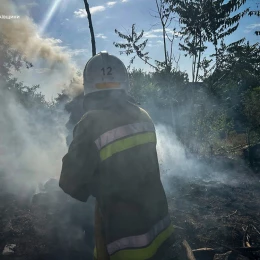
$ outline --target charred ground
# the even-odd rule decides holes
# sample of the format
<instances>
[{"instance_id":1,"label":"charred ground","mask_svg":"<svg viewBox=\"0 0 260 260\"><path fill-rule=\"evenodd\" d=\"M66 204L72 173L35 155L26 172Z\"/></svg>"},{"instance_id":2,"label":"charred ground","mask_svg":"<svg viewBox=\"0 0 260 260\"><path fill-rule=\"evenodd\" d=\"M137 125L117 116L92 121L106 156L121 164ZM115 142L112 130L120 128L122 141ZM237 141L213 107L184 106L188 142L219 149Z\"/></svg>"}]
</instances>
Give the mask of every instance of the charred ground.
<instances>
[{"instance_id":1,"label":"charred ground","mask_svg":"<svg viewBox=\"0 0 260 260\"><path fill-rule=\"evenodd\" d=\"M187 239L192 249L205 248L211 248L218 249L221 253L231 251L243 247L243 241L249 241L252 247L260 246L260 236L253 227L260 227L260 192L259 188L260 180L259 175L253 173L246 167L237 165L235 170L228 171L229 177L224 180L215 175L222 173L204 173L210 178L200 178L192 177L186 178L181 175L175 176L162 176L167 182L167 187L171 187L167 194L171 216L178 237ZM15 195L5 190L6 177L2 173L1 178L0 207L0 248L2 252L7 244L15 244L14 253L7 255L1 255L2 259L90 259L93 243L92 215L93 211L93 200L86 205L72 200L60 191L51 191L44 193L39 193L33 197L34 191L24 196ZM258 259L251 256L234 256L230 258L226 255L219 258L215 255L214 259ZM200 259L213 259L214 253L209 252ZM244 236L247 231L248 237Z\"/></svg>"}]
</instances>

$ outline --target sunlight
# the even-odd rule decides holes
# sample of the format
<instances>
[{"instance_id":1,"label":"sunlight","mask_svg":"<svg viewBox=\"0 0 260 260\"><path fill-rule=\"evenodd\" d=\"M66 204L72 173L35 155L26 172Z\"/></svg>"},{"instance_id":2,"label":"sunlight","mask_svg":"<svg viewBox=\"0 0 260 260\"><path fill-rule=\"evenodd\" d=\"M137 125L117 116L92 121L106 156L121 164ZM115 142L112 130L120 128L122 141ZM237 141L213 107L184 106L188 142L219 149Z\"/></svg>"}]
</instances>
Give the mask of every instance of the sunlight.
<instances>
[{"instance_id":1,"label":"sunlight","mask_svg":"<svg viewBox=\"0 0 260 260\"><path fill-rule=\"evenodd\" d=\"M57 8L59 7L62 0L54 0L53 4L52 5L47 12L47 13L43 21L40 26L39 33L41 37L44 32L46 28L50 22L51 19L56 12Z\"/></svg>"}]
</instances>

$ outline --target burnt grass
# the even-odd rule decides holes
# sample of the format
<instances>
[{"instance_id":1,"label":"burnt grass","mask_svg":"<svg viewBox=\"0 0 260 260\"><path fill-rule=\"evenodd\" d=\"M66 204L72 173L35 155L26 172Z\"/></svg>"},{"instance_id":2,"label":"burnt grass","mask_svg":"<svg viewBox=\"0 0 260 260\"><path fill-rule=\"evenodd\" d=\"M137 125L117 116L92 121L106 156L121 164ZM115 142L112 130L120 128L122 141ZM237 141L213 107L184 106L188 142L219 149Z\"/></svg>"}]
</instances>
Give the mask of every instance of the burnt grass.
<instances>
[{"instance_id":1,"label":"burnt grass","mask_svg":"<svg viewBox=\"0 0 260 260\"><path fill-rule=\"evenodd\" d=\"M76 201L59 191L40 193L33 196L34 190L23 196L18 192L14 193L6 191L5 177L2 173L0 181L0 259L30 260L65 259L92 259L93 237L93 200L85 204ZM170 189L167 193L170 213L177 237L187 239L192 249L205 248L215 248L226 247L226 251L243 246L243 239L247 226L251 224L260 229L260 189L259 174L255 174L244 167L233 170L225 181L198 179L191 177L185 178L181 175L169 177L167 181ZM260 246L260 235L252 231L250 238L251 246L256 247ZM2 255L2 251L7 244L15 244L14 254L9 255ZM246 258L233 258L237 259L248 259Z\"/></svg>"},{"instance_id":2,"label":"burnt grass","mask_svg":"<svg viewBox=\"0 0 260 260\"><path fill-rule=\"evenodd\" d=\"M249 224L260 227L260 194L259 185L255 183L245 184L238 187L233 187L226 184L205 184L183 183L183 180L175 179L178 189L178 194L174 196L168 197L170 213L172 217L172 221L181 236L187 239L192 249L205 247L216 248L223 246L234 248L243 246L243 238L246 229ZM252 234L252 240L251 245L260 246L260 237L256 234Z\"/></svg>"}]
</instances>

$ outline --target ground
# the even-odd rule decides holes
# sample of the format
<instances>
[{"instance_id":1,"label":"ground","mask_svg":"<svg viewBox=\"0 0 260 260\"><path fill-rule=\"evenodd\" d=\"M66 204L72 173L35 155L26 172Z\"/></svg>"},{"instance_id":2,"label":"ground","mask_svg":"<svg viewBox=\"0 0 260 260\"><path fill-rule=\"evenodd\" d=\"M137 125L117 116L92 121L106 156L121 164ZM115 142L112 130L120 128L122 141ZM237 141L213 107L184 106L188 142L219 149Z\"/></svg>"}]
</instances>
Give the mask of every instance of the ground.
<instances>
[{"instance_id":1,"label":"ground","mask_svg":"<svg viewBox=\"0 0 260 260\"><path fill-rule=\"evenodd\" d=\"M227 251L231 248L238 248L243 246L243 238L248 225L260 226L260 202L259 198L260 192L258 183L253 183L236 187L229 186L228 184L204 183L200 185L181 181L176 178L178 190L177 194L168 198L169 202L169 206L173 222L180 235L187 239L192 249L201 248L217 248L226 247ZM260 245L260 236L255 232L251 232L251 245L256 247Z\"/></svg>"},{"instance_id":2,"label":"ground","mask_svg":"<svg viewBox=\"0 0 260 260\"><path fill-rule=\"evenodd\" d=\"M243 241L246 228L250 225L260 228L260 177L246 169L237 167L235 171L229 172L229 177L218 182L216 178L202 178L198 179L194 177L185 178L180 175L167 177L168 186L167 195L171 217L177 236L188 241L192 249L205 248L220 248L227 252L243 246ZM18 196L6 191L4 183L5 175L1 175L0 200L0 251L2 252L7 244L15 244L14 252L9 255L0 255L0 259L30 260L91 259L93 230L90 224L83 225L86 218L89 224L93 220L89 213L93 211L93 202L86 205L72 200L61 192L56 191L45 193L41 193L35 196ZM253 228L250 232L250 242L252 247L260 246L260 236ZM228 259L224 256L215 255L215 259ZM255 259L259 258L244 258L240 255L239 257L231 259ZM209 259L205 257L201 259Z\"/></svg>"}]
</instances>

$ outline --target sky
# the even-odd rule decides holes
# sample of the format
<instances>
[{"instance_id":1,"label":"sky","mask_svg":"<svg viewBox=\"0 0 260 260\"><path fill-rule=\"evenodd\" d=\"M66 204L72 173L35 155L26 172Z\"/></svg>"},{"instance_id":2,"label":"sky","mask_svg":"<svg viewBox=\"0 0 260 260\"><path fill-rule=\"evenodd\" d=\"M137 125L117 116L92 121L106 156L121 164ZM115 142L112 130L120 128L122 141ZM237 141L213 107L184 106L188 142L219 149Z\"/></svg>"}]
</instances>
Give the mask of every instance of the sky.
<instances>
[{"instance_id":1,"label":"sky","mask_svg":"<svg viewBox=\"0 0 260 260\"><path fill-rule=\"evenodd\" d=\"M16 8L12 10L18 15L29 17L37 30L38 36L42 39L49 39L54 46L59 46L61 50L70 56L70 60L74 64L78 71L82 72L86 63L92 54L91 49L91 42L87 18L83 0L12 0ZM115 33L115 28L124 34L130 31L132 24L136 24L136 29L139 33L142 29L145 30L144 39L148 39L147 51L152 59L163 61L163 46L161 28L159 24L159 20L154 17L156 9L155 0L116 0L112 1L98 0L89 0L89 4L91 8L92 18L96 40L97 52L104 50L122 59L126 66L129 64L130 58L124 55L119 55L119 49L114 46L112 42L121 42L122 40ZM47 99L51 99L55 97L64 83L64 79L68 76L58 72L50 72L48 65L43 59L33 60L33 69L24 69L16 76L26 84L40 84L42 93L46 95ZM240 39L244 37L252 43L259 41L259 37L254 34L254 30L260 29L260 17L243 17L238 29L227 41L232 41ZM174 53L176 57L180 57L179 65L181 70L187 72L191 80L191 60L179 51L177 40L174 46ZM133 66L137 68L141 68L147 71L153 71L149 66L136 58ZM246 7L250 7L255 10L260 0L248 0ZM213 52L213 48L209 46L204 55L208 55ZM173 21L171 28L175 27L179 29L177 21Z\"/></svg>"}]
</instances>

